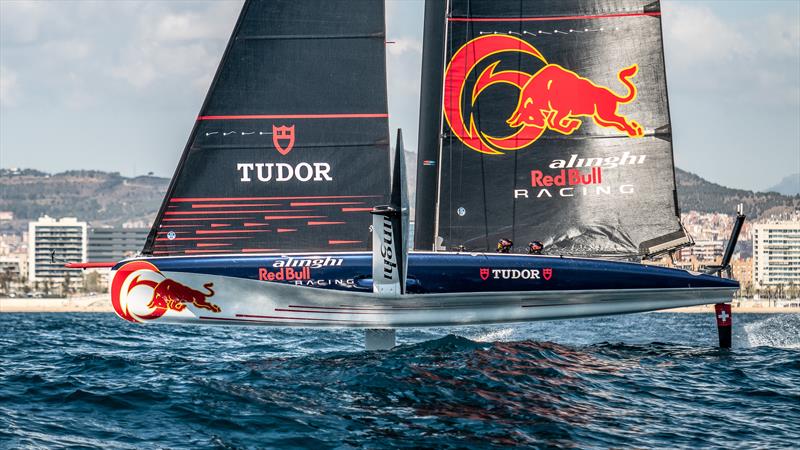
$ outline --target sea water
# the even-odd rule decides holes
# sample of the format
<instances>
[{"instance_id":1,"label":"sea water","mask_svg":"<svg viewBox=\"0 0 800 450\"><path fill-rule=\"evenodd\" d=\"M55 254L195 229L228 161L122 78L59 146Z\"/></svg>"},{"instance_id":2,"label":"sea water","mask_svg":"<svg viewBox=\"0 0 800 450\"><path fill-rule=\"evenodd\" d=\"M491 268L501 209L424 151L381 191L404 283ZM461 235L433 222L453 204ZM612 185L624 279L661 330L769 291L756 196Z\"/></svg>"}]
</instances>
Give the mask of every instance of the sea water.
<instances>
[{"instance_id":1,"label":"sea water","mask_svg":"<svg viewBox=\"0 0 800 450\"><path fill-rule=\"evenodd\" d=\"M125 448L475 448L546 447L603 448L607 447L672 448L681 447L796 448L800 443L800 315L735 315L733 350L717 349L713 314L652 314L508 325L398 331L398 348L379 352L363 352L363 331L129 324L110 314L0 314L0 448L38 447Z\"/></svg>"}]
</instances>

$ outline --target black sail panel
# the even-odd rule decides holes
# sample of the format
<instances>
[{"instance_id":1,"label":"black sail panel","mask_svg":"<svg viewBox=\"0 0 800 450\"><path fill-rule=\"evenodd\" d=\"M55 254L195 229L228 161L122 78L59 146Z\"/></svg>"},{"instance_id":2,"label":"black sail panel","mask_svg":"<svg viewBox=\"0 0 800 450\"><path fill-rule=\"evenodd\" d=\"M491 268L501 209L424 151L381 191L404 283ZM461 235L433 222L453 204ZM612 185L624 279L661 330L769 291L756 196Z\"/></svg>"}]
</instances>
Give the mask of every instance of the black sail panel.
<instances>
[{"instance_id":1,"label":"black sail panel","mask_svg":"<svg viewBox=\"0 0 800 450\"><path fill-rule=\"evenodd\" d=\"M162 255L281 251L314 251L367 250L370 245L370 211L374 205L386 204L389 196L389 139L386 88L384 2L357 0L344 3L321 0L252 0L246 1L144 250L146 254Z\"/></svg>"},{"instance_id":2,"label":"black sail panel","mask_svg":"<svg viewBox=\"0 0 800 450\"><path fill-rule=\"evenodd\" d=\"M469 250L492 250L500 238L511 239L519 250L532 240L543 241L550 254L628 256L656 253L688 242L678 217L659 7L658 2L601 0L579 1L451 0L447 23L440 183L437 232L445 248L463 246Z\"/></svg>"}]
</instances>

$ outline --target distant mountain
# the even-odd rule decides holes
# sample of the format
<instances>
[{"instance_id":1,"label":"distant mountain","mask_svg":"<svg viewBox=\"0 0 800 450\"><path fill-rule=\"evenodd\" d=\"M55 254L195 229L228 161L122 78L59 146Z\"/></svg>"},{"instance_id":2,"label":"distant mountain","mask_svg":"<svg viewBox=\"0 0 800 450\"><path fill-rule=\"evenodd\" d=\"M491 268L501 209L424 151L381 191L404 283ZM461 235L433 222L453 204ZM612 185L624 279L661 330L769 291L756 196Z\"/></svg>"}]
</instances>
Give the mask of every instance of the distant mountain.
<instances>
[{"instance_id":1,"label":"distant mountain","mask_svg":"<svg viewBox=\"0 0 800 450\"><path fill-rule=\"evenodd\" d=\"M763 193L729 188L709 182L694 174L676 168L676 176L679 204L682 211L718 212L729 214L734 214L739 203L744 204L744 209L750 221L760 217L800 210L800 195L787 196L774 192Z\"/></svg>"},{"instance_id":2,"label":"distant mountain","mask_svg":"<svg viewBox=\"0 0 800 450\"><path fill-rule=\"evenodd\" d=\"M776 192L785 195L800 195L800 172L795 174L789 175L784 178L777 184L766 190L766 191L771 192Z\"/></svg>"},{"instance_id":3,"label":"distant mountain","mask_svg":"<svg viewBox=\"0 0 800 450\"><path fill-rule=\"evenodd\" d=\"M31 170L16 170L0 169L0 211L11 211L14 215L14 221L0 224L0 231L20 232L27 229L27 222L45 215L58 218L68 216L88 221L91 225L100 226L104 225L119 226L128 221L139 222L148 226L152 223L168 186L169 179L151 176L125 177L119 174L99 171L78 170L52 174Z\"/></svg>"}]
</instances>

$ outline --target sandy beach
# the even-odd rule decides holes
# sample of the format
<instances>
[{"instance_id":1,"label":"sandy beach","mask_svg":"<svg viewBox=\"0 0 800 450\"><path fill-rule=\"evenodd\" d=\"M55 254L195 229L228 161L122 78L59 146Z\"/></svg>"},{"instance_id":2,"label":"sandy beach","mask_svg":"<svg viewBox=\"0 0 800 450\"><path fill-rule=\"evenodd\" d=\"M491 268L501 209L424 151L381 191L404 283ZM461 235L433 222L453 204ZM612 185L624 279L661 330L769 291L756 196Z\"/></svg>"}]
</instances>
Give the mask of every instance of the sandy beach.
<instances>
[{"instance_id":1,"label":"sandy beach","mask_svg":"<svg viewBox=\"0 0 800 450\"><path fill-rule=\"evenodd\" d=\"M0 313L25 312L114 312L108 295L97 295L95 296L61 298L0 298Z\"/></svg>"},{"instance_id":2,"label":"sandy beach","mask_svg":"<svg viewBox=\"0 0 800 450\"><path fill-rule=\"evenodd\" d=\"M113 312L109 296L105 295L63 298L0 298L0 313L25 312ZM747 300L733 301L732 309L734 313L800 313L800 306L780 306L774 302ZM713 305L696 306L665 310L659 312L684 313L704 313L713 314ZM797 300L793 303L798 304Z\"/></svg>"}]
</instances>

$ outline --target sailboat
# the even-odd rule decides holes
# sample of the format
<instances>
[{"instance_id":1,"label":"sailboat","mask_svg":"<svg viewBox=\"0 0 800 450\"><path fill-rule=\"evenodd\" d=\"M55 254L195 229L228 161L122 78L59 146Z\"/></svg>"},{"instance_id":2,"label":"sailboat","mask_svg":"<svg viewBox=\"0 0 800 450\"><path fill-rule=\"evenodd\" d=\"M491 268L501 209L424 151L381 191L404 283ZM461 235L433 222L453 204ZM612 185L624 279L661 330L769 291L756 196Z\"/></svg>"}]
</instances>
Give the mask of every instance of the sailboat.
<instances>
[{"instance_id":1,"label":"sailboat","mask_svg":"<svg viewBox=\"0 0 800 450\"><path fill-rule=\"evenodd\" d=\"M658 1L558 1L436 0L426 2L414 250L408 250L408 206L401 132L397 137L392 165L387 103L385 10L382 1L350 0L347 5L321 0L268 1L246 0L141 255L113 264L110 291L115 312L128 321L271 326L393 328L516 322L642 312L668 308L729 302L739 283L721 276L642 264L642 260L692 243L679 222ZM530 254L512 242L542 241L544 254ZM493 245L501 239L506 244L498 254Z\"/></svg>"}]
</instances>

